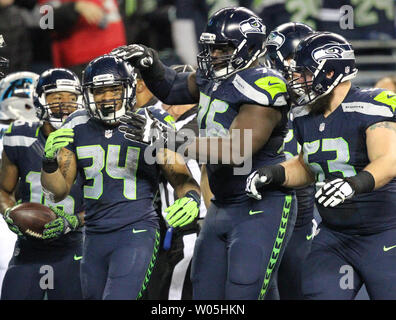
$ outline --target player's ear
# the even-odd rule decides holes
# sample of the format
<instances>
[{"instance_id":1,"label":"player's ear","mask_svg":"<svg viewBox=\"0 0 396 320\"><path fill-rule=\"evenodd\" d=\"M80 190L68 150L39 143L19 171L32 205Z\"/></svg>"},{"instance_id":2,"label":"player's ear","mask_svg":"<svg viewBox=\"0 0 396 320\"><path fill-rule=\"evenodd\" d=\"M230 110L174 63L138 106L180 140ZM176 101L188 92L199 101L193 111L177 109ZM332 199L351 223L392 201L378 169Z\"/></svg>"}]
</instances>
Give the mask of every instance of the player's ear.
<instances>
[{"instance_id":1,"label":"player's ear","mask_svg":"<svg viewBox=\"0 0 396 320\"><path fill-rule=\"evenodd\" d=\"M138 79L137 82L136 89L137 93L140 93L144 91L146 87L146 86L143 80Z\"/></svg>"},{"instance_id":2,"label":"player's ear","mask_svg":"<svg viewBox=\"0 0 396 320\"><path fill-rule=\"evenodd\" d=\"M331 79L333 77L334 73L333 69L332 71L326 73L326 77L329 79Z\"/></svg>"}]
</instances>

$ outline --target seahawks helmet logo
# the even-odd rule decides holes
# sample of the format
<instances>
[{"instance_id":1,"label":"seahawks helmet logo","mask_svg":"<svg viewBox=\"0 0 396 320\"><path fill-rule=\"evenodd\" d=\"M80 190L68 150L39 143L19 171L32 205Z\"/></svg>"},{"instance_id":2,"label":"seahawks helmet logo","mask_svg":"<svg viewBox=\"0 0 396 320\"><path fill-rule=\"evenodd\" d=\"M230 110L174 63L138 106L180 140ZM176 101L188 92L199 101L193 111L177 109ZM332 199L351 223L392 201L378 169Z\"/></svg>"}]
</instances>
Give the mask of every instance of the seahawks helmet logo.
<instances>
[{"instance_id":1,"label":"seahawks helmet logo","mask_svg":"<svg viewBox=\"0 0 396 320\"><path fill-rule=\"evenodd\" d=\"M252 33L256 33L265 34L266 29L264 25L261 22L259 18L252 17L247 20L242 21L239 26L239 28L242 34L246 37L247 34Z\"/></svg>"},{"instance_id":2,"label":"seahawks helmet logo","mask_svg":"<svg viewBox=\"0 0 396 320\"><path fill-rule=\"evenodd\" d=\"M276 49L278 49L282 46L285 41L285 36L281 33L276 31L272 31L268 37L267 40L267 45L272 45L276 47Z\"/></svg>"},{"instance_id":3,"label":"seahawks helmet logo","mask_svg":"<svg viewBox=\"0 0 396 320\"><path fill-rule=\"evenodd\" d=\"M353 59L355 58L354 53L354 52L350 46L346 45L341 45L327 44L312 51L312 58L313 58L315 62L320 63L321 60L336 59L346 60Z\"/></svg>"}]
</instances>

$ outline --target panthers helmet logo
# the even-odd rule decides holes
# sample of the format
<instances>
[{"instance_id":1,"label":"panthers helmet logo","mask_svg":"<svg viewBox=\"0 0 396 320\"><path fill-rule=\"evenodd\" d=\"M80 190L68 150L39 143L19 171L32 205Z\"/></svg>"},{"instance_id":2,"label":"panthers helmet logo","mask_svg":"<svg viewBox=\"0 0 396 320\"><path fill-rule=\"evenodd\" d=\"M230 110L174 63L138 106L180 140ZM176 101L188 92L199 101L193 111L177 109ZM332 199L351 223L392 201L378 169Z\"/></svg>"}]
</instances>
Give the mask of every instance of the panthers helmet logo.
<instances>
[{"instance_id":1,"label":"panthers helmet logo","mask_svg":"<svg viewBox=\"0 0 396 320\"><path fill-rule=\"evenodd\" d=\"M312 58L313 58L315 62L320 63L322 59L323 60L332 59L342 59L340 60L349 59L354 59L354 52L350 46L341 45L327 44L312 51Z\"/></svg>"},{"instance_id":2,"label":"panthers helmet logo","mask_svg":"<svg viewBox=\"0 0 396 320\"><path fill-rule=\"evenodd\" d=\"M10 83L7 89L5 89L1 99L2 100L13 97L24 98L30 98L33 84L33 79L28 78L25 78L21 79L15 80L11 82Z\"/></svg>"},{"instance_id":3,"label":"panthers helmet logo","mask_svg":"<svg viewBox=\"0 0 396 320\"><path fill-rule=\"evenodd\" d=\"M250 33L254 33L265 34L266 29L265 27L258 18L252 17L247 20L242 21L239 26L239 28L242 34L246 37L246 35Z\"/></svg>"}]
</instances>

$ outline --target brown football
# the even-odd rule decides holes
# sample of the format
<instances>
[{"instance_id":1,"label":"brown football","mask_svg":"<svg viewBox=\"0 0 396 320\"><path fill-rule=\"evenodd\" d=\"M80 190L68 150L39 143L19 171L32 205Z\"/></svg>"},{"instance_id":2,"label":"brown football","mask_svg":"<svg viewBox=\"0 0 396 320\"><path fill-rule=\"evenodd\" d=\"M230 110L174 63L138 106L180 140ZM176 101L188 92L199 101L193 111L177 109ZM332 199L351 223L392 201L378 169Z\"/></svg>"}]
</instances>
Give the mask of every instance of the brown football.
<instances>
[{"instance_id":1,"label":"brown football","mask_svg":"<svg viewBox=\"0 0 396 320\"><path fill-rule=\"evenodd\" d=\"M27 235L37 238L42 238L42 234L44 229L45 224L57 218L55 214L50 208L39 203L28 202L17 205L10 212L10 218L13 220L14 224L18 226L21 232Z\"/></svg>"}]
</instances>

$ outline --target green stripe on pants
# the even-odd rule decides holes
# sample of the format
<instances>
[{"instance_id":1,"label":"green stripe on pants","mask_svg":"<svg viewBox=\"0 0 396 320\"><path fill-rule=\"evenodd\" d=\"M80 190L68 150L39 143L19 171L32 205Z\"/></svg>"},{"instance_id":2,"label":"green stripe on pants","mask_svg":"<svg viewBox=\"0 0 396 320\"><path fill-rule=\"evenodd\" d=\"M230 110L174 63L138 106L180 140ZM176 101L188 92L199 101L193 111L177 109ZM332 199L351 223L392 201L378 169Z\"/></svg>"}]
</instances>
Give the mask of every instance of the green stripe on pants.
<instances>
[{"instance_id":1,"label":"green stripe on pants","mask_svg":"<svg viewBox=\"0 0 396 320\"><path fill-rule=\"evenodd\" d=\"M156 236L154 244L153 253L148 269L145 276L142 287L137 297L137 301L138 300L142 297L143 293L146 289L148 284L156 261L159 248L160 240L160 233L157 229L156 234Z\"/></svg>"},{"instance_id":2,"label":"green stripe on pants","mask_svg":"<svg viewBox=\"0 0 396 320\"><path fill-rule=\"evenodd\" d=\"M277 235L266 271L262 288L261 287L260 293L258 299L263 300L267 292L271 277L273 271L276 265L284 239L286 234L286 230L289 218L290 211L292 202L292 195L285 196L285 200L283 208L281 220Z\"/></svg>"}]
</instances>

